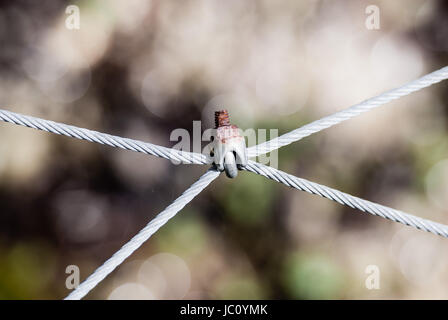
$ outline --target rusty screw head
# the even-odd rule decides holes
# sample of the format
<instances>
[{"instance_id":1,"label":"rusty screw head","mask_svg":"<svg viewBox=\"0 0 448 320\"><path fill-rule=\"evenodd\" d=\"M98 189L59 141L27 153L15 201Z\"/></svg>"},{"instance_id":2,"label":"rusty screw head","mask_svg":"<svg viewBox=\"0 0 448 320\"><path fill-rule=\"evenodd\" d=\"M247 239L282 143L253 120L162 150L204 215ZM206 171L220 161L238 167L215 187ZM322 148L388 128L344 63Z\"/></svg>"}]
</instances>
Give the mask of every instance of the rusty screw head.
<instances>
[{"instance_id":1,"label":"rusty screw head","mask_svg":"<svg viewBox=\"0 0 448 320\"><path fill-rule=\"evenodd\" d=\"M227 110L221 110L215 112L215 126L216 128L224 126L230 126L230 122L229 115Z\"/></svg>"}]
</instances>

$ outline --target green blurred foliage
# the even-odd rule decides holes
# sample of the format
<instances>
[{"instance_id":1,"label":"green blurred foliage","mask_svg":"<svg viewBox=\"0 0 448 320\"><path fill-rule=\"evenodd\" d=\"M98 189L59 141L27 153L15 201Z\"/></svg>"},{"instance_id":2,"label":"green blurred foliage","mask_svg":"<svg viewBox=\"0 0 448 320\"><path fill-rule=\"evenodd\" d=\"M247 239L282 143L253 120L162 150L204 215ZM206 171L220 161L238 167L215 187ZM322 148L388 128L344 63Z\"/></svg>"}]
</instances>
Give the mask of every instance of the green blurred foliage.
<instances>
[{"instance_id":1,"label":"green blurred foliage","mask_svg":"<svg viewBox=\"0 0 448 320\"><path fill-rule=\"evenodd\" d=\"M419 191L424 192L425 190L425 179L429 170L437 163L440 161L448 158L448 141L445 133L438 133L425 138L424 143L420 143L414 146L412 150L413 156L415 163L415 184Z\"/></svg>"},{"instance_id":2,"label":"green blurred foliage","mask_svg":"<svg viewBox=\"0 0 448 320\"><path fill-rule=\"evenodd\" d=\"M50 296L49 287L50 282L54 280L53 278L56 270L55 260L53 251L45 244L37 242L31 243L20 243L15 245L11 248L0 248L0 299L27 299L36 298L43 299Z\"/></svg>"},{"instance_id":3,"label":"green blurred foliage","mask_svg":"<svg viewBox=\"0 0 448 320\"><path fill-rule=\"evenodd\" d=\"M218 285L216 289L216 298L221 299L242 299L246 300L255 299L261 299L265 298L265 293L263 289L260 285L260 282L251 275L249 274L243 274L239 275L230 275L221 280Z\"/></svg>"},{"instance_id":4,"label":"green blurred foliage","mask_svg":"<svg viewBox=\"0 0 448 320\"><path fill-rule=\"evenodd\" d=\"M262 180L264 178L251 174L252 173L241 172L236 179L237 181L232 186L232 188L225 188L221 194L220 193L219 201L223 208L225 208L225 213L233 222L246 226L254 226L259 225L265 222L271 213L271 206L276 193L273 184Z\"/></svg>"},{"instance_id":5,"label":"green blurred foliage","mask_svg":"<svg viewBox=\"0 0 448 320\"><path fill-rule=\"evenodd\" d=\"M189 257L193 258L205 250L207 245L207 235L203 224L195 212L190 209L184 209L176 218L176 223L168 223L165 227L161 228L155 239L159 251L173 253L183 257Z\"/></svg>"},{"instance_id":6,"label":"green blurred foliage","mask_svg":"<svg viewBox=\"0 0 448 320\"><path fill-rule=\"evenodd\" d=\"M293 299L334 299L339 298L346 280L346 277L339 266L335 264L334 259L317 253L307 254L299 252L289 255L285 262L283 278L283 283L286 289Z\"/></svg>"}]
</instances>

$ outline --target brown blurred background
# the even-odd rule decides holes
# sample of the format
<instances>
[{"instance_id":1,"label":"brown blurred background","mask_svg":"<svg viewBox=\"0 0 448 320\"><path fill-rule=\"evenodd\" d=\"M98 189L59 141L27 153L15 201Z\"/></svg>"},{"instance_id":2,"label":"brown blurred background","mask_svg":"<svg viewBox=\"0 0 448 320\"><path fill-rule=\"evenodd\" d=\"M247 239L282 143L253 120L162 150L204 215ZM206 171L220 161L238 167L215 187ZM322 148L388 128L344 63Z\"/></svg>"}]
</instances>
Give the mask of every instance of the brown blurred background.
<instances>
[{"instance_id":1,"label":"brown blurred background","mask_svg":"<svg viewBox=\"0 0 448 320\"><path fill-rule=\"evenodd\" d=\"M214 109L221 106L228 107L233 122L242 128L278 128L280 134L402 84L448 64L448 2L438 1L253 1L159 1L30 1L1 1L0 6L0 108L168 146L171 131L181 127L191 131L193 120L202 120L204 130L211 124ZM289 188L244 171L233 181L222 175L88 296L92 299L211 299L241 298L246 299L386 299L397 298L448 299L448 240L347 208L333 202ZM82 281L200 176L205 166L175 166L165 160L2 123L0 127L0 299L61 299L70 292L65 286L67 265L79 265ZM448 224L448 83L444 82L279 150L279 169L382 204ZM380 10L380 30L368 30L365 25L367 5L376 5ZM66 7L73 4L80 8L80 30L66 29ZM365 284L369 264L380 269L380 290L368 290Z\"/></svg>"}]
</instances>

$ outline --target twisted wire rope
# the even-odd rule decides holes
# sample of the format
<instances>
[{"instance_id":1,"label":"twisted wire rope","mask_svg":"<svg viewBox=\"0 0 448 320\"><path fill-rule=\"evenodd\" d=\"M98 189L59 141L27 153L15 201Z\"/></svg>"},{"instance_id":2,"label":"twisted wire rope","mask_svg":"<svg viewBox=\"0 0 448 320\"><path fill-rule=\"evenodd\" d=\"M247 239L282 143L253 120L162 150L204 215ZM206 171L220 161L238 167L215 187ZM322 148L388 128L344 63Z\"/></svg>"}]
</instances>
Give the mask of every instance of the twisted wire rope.
<instances>
[{"instance_id":1,"label":"twisted wire rope","mask_svg":"<svg viewBox=\"0 0 448 320\"><path fill-rule=\"evenodd\" d=\"M171 204L166 209L161 212L152 220L136 235L102 265L98 268L83 282L64 299L67 300L78 300L82 298L105 278L126 259L146 241L161 227L165 224L181 210L187 204L197 195L203 190L214 180L218 177L220 173L214 169L210 169L204 174L179 197Z\"/></svg>"},{"instance_id":2,"label":"twisted wire rope","mask_svg":"<svg viewBox=\"0 0 448 320\"><path fill-rule=\"evenodd\" d=\"M209 164L212 162L205 155L198 153L182 151L153 144L141 141L112 135L74 126L17 113L0 109L0 120L7 122L32 128L78 139L97 143L123 149L142 153L180 162L186 164Z\"/></svg>"},{"instance_id":3,"label":"twisted wire rope","mask_svg":"<svg viewBox=\"0 0 448 320\"><path fill-rule=\"evenodd\" d=\"M312 134L328 128L355 117L365 112L373 109L392 101L437 83L448 78L448 65L402 86L388 91L348 108L305 125L271 140L248 148L247 153L249 158L268 153L281 147L300 140Z\"/></svg>"},{"instance_id":4,"label":"twisted wire rope","mask_svg":"<svg viewBox=\"0 0 448 320\"><path fill-rule=\"evenodd\" d=\"M448 226L422 218L394 209L356 197L351 195L326 186L300 178L277 169L250 160L245 170L264 176L270 179L296 189L320 196L361 211L367 213L387 219L428 232L447 238L448 238Z\"/></svg>"}]
</instances>

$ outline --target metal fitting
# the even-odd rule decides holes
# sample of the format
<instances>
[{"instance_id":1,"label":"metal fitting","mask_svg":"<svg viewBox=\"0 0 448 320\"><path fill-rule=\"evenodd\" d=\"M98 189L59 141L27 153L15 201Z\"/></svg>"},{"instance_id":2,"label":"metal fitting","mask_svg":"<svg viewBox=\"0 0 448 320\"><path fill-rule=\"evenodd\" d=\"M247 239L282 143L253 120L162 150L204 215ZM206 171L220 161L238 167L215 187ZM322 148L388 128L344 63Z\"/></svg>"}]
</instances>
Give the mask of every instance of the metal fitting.
<instances>
[{"instance_id":1,"label":"metal fitting","mask_svg":"<svg viewBox=\"0 0 448 320\"><path fill-rule=\"evenodd\" d=\"M215 111L215 117L216 135L215 133L211 155L214 159L214 163L219 171L225 171L227 176L230 178L235 178L240 170L247 165L247 160L245 139L241 135L238 127L230 124L229 115L227 110Z\"/></svg>"}]
</instances>

